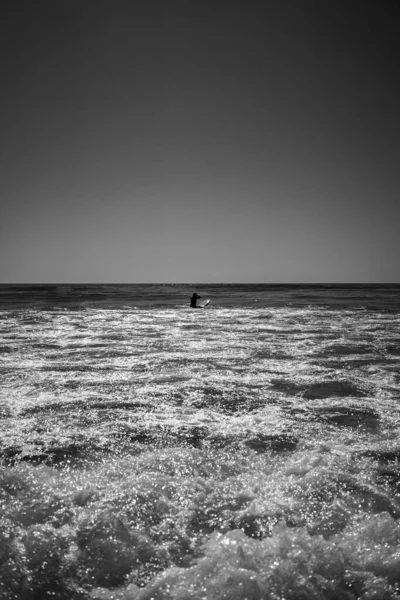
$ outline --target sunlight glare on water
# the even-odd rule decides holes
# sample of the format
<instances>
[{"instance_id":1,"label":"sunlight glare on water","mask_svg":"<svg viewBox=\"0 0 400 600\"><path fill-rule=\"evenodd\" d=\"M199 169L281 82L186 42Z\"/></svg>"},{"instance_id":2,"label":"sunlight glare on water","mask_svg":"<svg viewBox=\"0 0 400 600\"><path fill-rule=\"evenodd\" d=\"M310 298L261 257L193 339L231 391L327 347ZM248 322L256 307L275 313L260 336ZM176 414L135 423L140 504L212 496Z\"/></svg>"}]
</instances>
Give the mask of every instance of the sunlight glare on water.
<instances>
[{"instance_id":1,"label":"sunlight glare on water","mask_svg":"<svg viewBox=\"0 0 400 600\"><path fill-rule=\"evenodd\" d=\"M0 597L7 600L23 598L98 599L293 599L335 598L392 599L400 597L400 487L399 446L400 312L314 306L211 307L201 312L178 307L150 309L86 307L79 310L26 307L0 312L0 423L1 427L0 504Z\"/></svg>"}]
</instances>

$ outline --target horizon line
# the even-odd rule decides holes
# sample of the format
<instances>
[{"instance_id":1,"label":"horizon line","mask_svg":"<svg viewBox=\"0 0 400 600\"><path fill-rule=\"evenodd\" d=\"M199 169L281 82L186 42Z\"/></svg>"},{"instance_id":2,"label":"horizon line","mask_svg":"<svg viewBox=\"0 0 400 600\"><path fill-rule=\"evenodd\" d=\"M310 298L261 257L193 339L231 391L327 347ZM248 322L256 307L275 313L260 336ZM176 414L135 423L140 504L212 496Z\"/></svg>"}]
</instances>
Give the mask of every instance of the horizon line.
<instances>
[{"instance_id":1,"label":"horizon line","mask_svg":"<svg viewBox=\"0 0 400 600\"><path fill-rule=\"evenodd\" d=\"M328 281L324 282L231 282L227 281L215 282L164 282L160 281L146 282L83 282L65 281L43 282L28 282L0 282L0 286L11 285L35 285L40 286L63 285L188 285L188 286L203 285L276 285L274 286L282 285L325 286L330 285L334 286L347 285L369 285L373 286L384 285L400 285L400 281L371 282L367 281L355 282L332 282Z\"/></svg>"}]
</instances>

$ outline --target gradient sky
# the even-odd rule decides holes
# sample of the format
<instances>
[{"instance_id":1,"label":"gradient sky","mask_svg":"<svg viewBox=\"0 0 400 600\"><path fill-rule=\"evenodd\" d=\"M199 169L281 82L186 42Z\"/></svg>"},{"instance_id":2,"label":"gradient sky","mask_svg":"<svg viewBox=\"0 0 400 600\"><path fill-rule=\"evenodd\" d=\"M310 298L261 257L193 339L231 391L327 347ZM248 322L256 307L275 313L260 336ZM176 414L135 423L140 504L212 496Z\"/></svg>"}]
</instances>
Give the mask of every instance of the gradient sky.
<instances>
[{"instance_id":1,"label":"gradient sky","mask_svg":"<svg viewBox=\"0 0 400 600\"><path fill-rule=\"evenodd\" d=\"M112 0L6 0L1 19L0 140L1 169L0 282L400 282L399 105L400 8L396 0L329 0L219 1L195 0L126 1Z\"/></svg>"}]
</instances>

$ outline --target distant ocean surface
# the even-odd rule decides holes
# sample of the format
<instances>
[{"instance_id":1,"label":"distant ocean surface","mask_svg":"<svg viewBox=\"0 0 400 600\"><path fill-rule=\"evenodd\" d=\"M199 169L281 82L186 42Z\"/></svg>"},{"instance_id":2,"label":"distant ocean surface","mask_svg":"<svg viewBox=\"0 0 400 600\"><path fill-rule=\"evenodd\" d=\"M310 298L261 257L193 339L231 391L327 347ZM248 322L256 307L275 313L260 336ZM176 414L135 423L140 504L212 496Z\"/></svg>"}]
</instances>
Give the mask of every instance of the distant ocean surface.
<instances>
[{"instance_id":1,"label":"distant ocean surface","mask_svg":"<svg viewBox=\"0 0 400 600\"><path fill-rule=\"evenodd\" d=\"M279 600L400 600L400 285L233 285L229 284L77 285L0 285L0 598L6 600ZM195 292L212 303L204 310L189 309L189 298Z\"/></svg>"},{"instance_id":2,"label":"distant ocean surface","mask_svg":"<svg viewBox=\"0 0 400 600\"><path fill-rule=\"evenodd\" d=\"M148 284L102 284L0 285L0 309L34 308L38 309L67 308L77 310L87 308L130 309L139 308L149 309L170 308L179 308L189 304L189 299L194 290L204 297L211 298L214 307L225 308L249 308L282 307L286 306L301 307L309 304L323 306L327 308L366 308L380 310L399 310L400 298L400 284L369 285L361 284L345 285L341 284L309 285L287 284Z\"/></svg>"}]
</instances>

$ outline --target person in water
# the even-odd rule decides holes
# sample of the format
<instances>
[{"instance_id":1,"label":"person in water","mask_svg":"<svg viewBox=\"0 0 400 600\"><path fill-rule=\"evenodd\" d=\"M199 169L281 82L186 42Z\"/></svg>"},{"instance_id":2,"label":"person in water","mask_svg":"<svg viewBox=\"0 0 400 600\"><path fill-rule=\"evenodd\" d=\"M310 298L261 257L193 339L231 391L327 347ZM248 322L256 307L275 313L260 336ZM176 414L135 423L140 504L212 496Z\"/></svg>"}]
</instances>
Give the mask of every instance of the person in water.
<instances>
[{"instance_id":1,"label":"person in water","mask_svg":"<svg viewBox=\"0 0 400 600\"><path fill-rule=\"evenodd\" d=\"M201 298L202 297L196 294L198 293L193 293L193 294L190 300L190 307L193 308L199 308L196 303L198 301L196 300Z\"/></svg>"}]
</instances>

